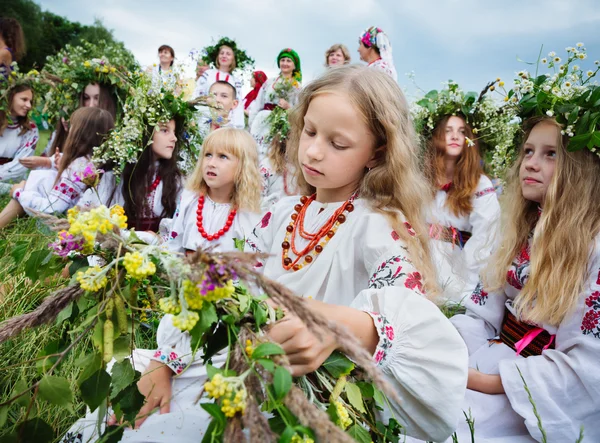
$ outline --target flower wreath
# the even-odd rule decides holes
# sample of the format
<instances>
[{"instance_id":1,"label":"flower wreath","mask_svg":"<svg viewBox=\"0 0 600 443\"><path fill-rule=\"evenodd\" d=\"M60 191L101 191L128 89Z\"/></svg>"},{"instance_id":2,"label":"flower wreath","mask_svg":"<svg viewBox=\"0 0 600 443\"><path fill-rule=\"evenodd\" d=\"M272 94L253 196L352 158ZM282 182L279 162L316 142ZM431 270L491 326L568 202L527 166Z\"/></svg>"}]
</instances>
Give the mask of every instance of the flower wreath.
<instances>
[{"instance_id":1,"label":"flower wreath","mask_svg":"<svg viewBox=\"0 0 600 443\"><path fill-rule=\"evenodd\" d=\"M565 62L553 51L545 57L538 60L534 77L526 71L520 71L512 89L499 91L504 95L504 100L522 120L537 116L545 116L555 117L556 121L563 126L562 134L569 136L568 151L575 151L586 148L600 155L600 86L592 80L600 70L600 61L596 60L593 69L584 70L576 63L587 59L586 49L583 43L578 43L573 47L566 47L567 56ZM538 74L540 64L552 69L552 73ZM513 146L520 146L520 132Z\"/></svg>"},{"instance_id":2,"label":"flower wreath","mask_svg":"<svg viewBox=\"0 0 600 443\"><path fill-rule=\"evenodd\" d=\"M461 115L472 128L480 147L484 159L492 175L496 177L502 177L509 163L505 157L500 156L496 159L496 153L510 152L518 126L515 120L516 111L512 108L500 105L491 98L486 92L496 90L496 85L504 86L504 82L500 78L485 87L479 95L474 92L464 92L457 83L450 80L446 88L440 91L434 90L427 93L421 100L417 101L413 111L413 116L416 130L426 142L431 138L433 130L442 118L448 115ZM474 140L467 138L467 146L474 146Z\"/></svg>"},{"instance_id":3,"label":"flower wreath","mask_svg":"<svg viewBox=\"0 0 600 443\"><path fill-rule=\"evenodd\" d=\"M218 57L219 51L222 46L228 46L233 50L236 64L236 69L243 70L247 68L253 68L255 63L254 59L248 56L244 50L238 48L235 41L227 37L222 37L216 44L205 47L202 51L202 56L201 58L205 63L216 67L216 61Z\"/></svg>"},{"instance_id":4,"label":"flower wreath","mask_svg":"<svg viewBox=\"0 0 600 443\"><path fill-rule=\"evenodd\" d=\"M124 102L130 86L131 72L136 72L139 68L132 55L121 45L110 45L103 41L99 41L96 45L83 40L81 46L66 45L64 49L49 58L41 73L53 86L45 90L45 104L44 111L48 116L49 122L56 122L60 117L67 118L79 107L79 98L86 86L91 83L96 83L110 86L120 103Z\"/></svg>"},{"instance_id":5,"label":"flower wreath","mask_svg":"<svg viewBox=\"0 0 600 443\"><path fill-rule=\"evenodd\" d=\"M4 112L10 121L10 104L8 101L8 97L12 89L20 85L25 84L31 86L36 94L39 92L40 87L43 83L38 71L34 69L25 74L20 72L19 73L17 62L13 62L11 66L13 71L8 73L7 77L0 75L0 112Z\"/></svg>"},{"instance_id":6,"label":"flower wreath","mask_svg":"<svg viewBox=\"0 0 600 443\"><path fill-rule=\"evenodd\" d=\"M218 109L219 105L210 97L199 97L192 101L185 101L183 92L177 89L157 89L153 86L152 77L146 73L139 72L135 75L136 81L123 107L123 119L112 131L106 141L99 147L94 149L93 162L99 165L112 161L115 177L120 177L122 171L128 163L136 163L144 150L152 141L151 137L146 145L143 143L145 131L148 126L158 128L159 124L175 119L181 120L183 124L182 132L186 148L190 149L189 156L194 163L199 153L199 148L202 143L202 136L197 123L198 118L196 105L203 104L212 109Z\"/></svg>"}]
</instances>

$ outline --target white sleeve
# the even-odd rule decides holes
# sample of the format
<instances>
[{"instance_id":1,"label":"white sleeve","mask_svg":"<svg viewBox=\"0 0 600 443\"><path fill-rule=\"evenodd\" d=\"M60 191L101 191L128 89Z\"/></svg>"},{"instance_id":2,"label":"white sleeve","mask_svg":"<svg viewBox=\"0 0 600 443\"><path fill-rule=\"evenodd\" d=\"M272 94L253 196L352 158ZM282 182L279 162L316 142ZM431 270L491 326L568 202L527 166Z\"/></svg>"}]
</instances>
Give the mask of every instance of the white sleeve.
<instances>
[{"instance_id":1,"label":"white sleeve","mask_svg":"<svg viewBox=\"0 0 600 443\"><path fill-rule=\"evenodd\" d=\"M583 425L585 441L596 442L600 441L600 375L598 368L600 357L600 253L598 248L589 268L590 277L586 283L580 299L574 311L563 320L559 326L555 338L555 349L547 349L540 355L514 360L505 360L500 362L499 371L506 394L514 410L523 417L529 432L536 440L541 441L542 436L538 428L537 419L520 375L520 371L530 391L547 436L557 442L575 441ZM600 247L598 241L596 247Z\"/></svg>"},{"instance_id":2,"label":"white sleeve","mask_svg":"<svg viewBox=\"0 0 600 443\"><path fill-rule=\"evenodd\" d=\"M206 70L202 75L196 82L196 87L193 96L193 98L197 98L201 96L204 96L208 94L208 80L209 72L212 70Z\"/></svg>"},{"instance_id":3,"label":"white sleeve","mask_svg":"<svg viewBox=\"0 0 600 443\"><path fill-rule=\"evenodd\" d=\"M184 190L181 194L177 207L172 220L166 245L170 252L184 252L183 240L185 229L185 223L190 203L195 199L196 195L192 192L188 190ZM191 215L196 216L195 212Z\"/></svg>"},{"instance_id":4,"label":"white sleeve","mask_svg":"<svg viewBox=\"0 0 600 443\"><path fill-rule=\"evenodd\" d=\"M23 179L29 171L29 169L22 165L19 161L20 159L31 156L35 153L35 149L39 138L38 128L34 126L21 137L21 142L14 156L12 161L0 166L0 180L5 182L10 180Z\"/></svg>"},{"instance_id":5,"label":"white sleeve","mask_svg":"<svg viewBox=\"0 0 600 443\"><path fill-rule=\"evenodd\" d=\"M264 108L265 102L266 88L270 84L269 80L262 85L256 98L252 103L249 108L249 113L248 126L251 127L254 120L257 114Z\"/></svg>"},{"instance_id":6,"label":"white sleeve","mask_svg":"<svg viewBox=\"0 0 600 443\"><path fill-rule=\"evenodd\" d=\"M392 412L406 427L408 435L425 440L442 441L449 437L457 426L466 389L468 369L468 354L465 344L456 330L435 304L424 297L422 277L411 261L409 252L397 233L381 215L375 214L377 221L370 222L366 230L361 231L362 246L361 251L369 277L368 289L362 290L353 301L350 307L370 313L380 339L374 355L374 360L393 385L400 398L400 404L392 404ZM409 233L413 232L409 225L404 223Z\"/></svg>"},{"instance_id":7,"label":"white sleeve","mask_svg":"<svg viewBox=\"0 0 600 443\"><path fill-rule=\"evenodd\" d=\"M500 207L496 193L492 183L487 177L483 176L482 177L473 200L473 209L469 217L469 222L472 227L471 229L472 237L466 242L463 253L467 269L465 274L466 278L467 288L472 291L479 279L480 272L487 262L495 245L495 233L498 229L497 225L500 217Z\"/></svg>"},{"instance_id":8,"label":"white sleeve","mask_svg":"<svg viewBox=\"0 0 600 443\"><path fill-rule=\"evenodd\" d=\"M172 369L175 374L180 374L189 365L194 361L191 346L191 339L190 334L186 331L182 331L172 324L173 316L167 313L161 320L157 332L157 342L158 346L151 359L164 363ZM198 362L200 357L197 355Z\"/></svg>"},{"instance_id":9,"label":"white sleeve","mask_svg":"<svg viewBox=\"0 0 600 443\"><path fill-rule=\"evenodd\" d=\"M80 197L88 187L87 185L77 179L78 175L82 174L89 161L86 157L80 157L72 162L70 166L61 175L57 183L55 184L47 195L42 195L36 190L25 190L14 196L24 209L33 209L41 212L50 213L63 213L77 204Z\"/></svg>"}]
</instances>

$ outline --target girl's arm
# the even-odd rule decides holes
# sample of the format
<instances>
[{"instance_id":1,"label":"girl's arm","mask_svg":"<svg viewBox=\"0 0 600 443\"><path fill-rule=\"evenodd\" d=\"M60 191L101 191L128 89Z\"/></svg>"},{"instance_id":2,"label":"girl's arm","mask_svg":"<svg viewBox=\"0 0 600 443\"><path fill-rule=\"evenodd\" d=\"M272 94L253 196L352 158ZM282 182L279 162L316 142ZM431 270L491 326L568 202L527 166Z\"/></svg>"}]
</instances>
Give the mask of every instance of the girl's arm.
<instances>
[{"instance_id":1,"label":"girl's arm","mask_svg":"<svg viewBox=\"0 0 600 443\"><path fill-rule=\"evenodd\" d=\"M265 102L266 88L272 82L268 81L262 85L256 98L252 103L249 108L249 114L248 125L250 129L254 120L257 114L265 107Z\"/></svg>"},{"instance_id":2,"label":"girl's arm","mask_svg":"<svg viewBox=\"0 0 600 443\"><path fill-rule=\"evenodd\" d=\"M32 124L32 128L23 135L21 139L21 143L14 156L12 161L0 166L0 181L6 181L23 178L27 174L28 169L20 163L20 159L33 155L39 138L38 128Z\"/></svg>"},{"instance_id":3,"label":"girl's arm","mask_svg":"<svg viewBox=\"0 0 600 443\"><path fill-rule=\"evenodd\" d=\"M85 168L88 163L88 159L84 157L80 157L72 162L70 166L61 175L57 183L52 188L47 195L42 195L36 190L16 190L13 196L21 205L25 210L32 209L42 212L49 213L64 213L70 208L76 205L80 197L88 187L76 177L82 176Z\"/></svg>"}]
</instances>

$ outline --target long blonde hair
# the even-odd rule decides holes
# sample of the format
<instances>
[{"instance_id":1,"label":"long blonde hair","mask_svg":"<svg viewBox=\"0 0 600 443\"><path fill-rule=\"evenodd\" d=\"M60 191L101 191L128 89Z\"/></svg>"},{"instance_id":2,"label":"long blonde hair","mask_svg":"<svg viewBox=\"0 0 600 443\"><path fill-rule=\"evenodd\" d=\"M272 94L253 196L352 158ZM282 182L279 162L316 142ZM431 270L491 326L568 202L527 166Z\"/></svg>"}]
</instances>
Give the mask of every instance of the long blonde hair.
<instances>
[{"instance_id":1,"label":"long blonde hair","mask_svg":"<svg viewBox=\"0 0 600 443\"><path fill-rule=\"evenodd\" d=\"M425 225L424 209L431 197L427 183L419 167L417 139L406 100L400 88L388 75L362 66L350 65L329 70L321 77L308 84L299 95L299 102L289 114L290 130L288 145L288 159L294 164L297 183L303 193L311 194L317 191L304 180L298 158L299 143L304 124L303 120L312 99L318 95L335 92L341 92L347 95L363 118L375 139L374 146L376 165L364 174L359 186L360 196L369 202L372 208L386 217L393 228L409 248L414 265L422 275L429 298L439 294L430 254L428 233ZM400 211L416 232L416 236L412 236L403 224L399 216Z\"/></svg>"},{"instance_id":2,"label":"long blonde hair","mask_svg":"<svg viewBox=\"0 0 600 443\"><path fill-rule=\"evenodd\" d=\"M202 167L206 153L213 153L218 150L235 156L239 161L237 170L235 174L234 189L231 198L231 203L234 208L256 212L260 211L260 197L261 181L258 166L258 157L256 143L250 134L244 130L228 127L215 130L209 134L204 141L202 148L202 155L186 186L189 190L206 195L209 188L204 180Z\"/></svg>"},{"instance_id":3,"label":"long blonde hair","mask_svg":"<svg viewBox=\"0 0 600 443\"><path fill-rule=\"evenodd\" d=\"M555 171L544 198L542 214L538 216L538 204L525 199L522 194L519 172L524 156L523 148L508 174L501 231L503 233L500 246L484 272L484 284L490 290L500 289L506 282L506 274L513 260L526 245L532 230L531 259L529 278L515 301L515 307L519 317L530 322L558 326L567 314L571 313L580 297L585 281L588 277L588 266L592 251L591 244L600 231L600 157L586 149L569 153L566 148L569 139L559 135ZM532 129L539 124L551 125L560 134L561 127L554 118L536 117L526 122L524 139L525 143Z\"/></svg>"}]
</instances>

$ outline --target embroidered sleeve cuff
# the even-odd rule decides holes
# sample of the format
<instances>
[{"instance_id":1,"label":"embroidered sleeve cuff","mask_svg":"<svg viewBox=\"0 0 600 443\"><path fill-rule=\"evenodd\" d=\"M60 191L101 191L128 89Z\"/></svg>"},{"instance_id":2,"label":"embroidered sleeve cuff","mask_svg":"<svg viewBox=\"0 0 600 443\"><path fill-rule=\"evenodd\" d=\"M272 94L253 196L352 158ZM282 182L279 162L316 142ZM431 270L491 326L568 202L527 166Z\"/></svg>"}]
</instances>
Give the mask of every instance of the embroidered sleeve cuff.
<instances>
[{"instance_id":1,"label":"embroidered sleeve cuff","mask_svg":"<svg viewBox=\"0 0 600 443\"><path fill-rule=\"evenodd\" d=\"M21 195L23 191L23 188L19 188L15 190L13 194L13 198L18 200Z\"/></svg>"},{"instance_id":2,"label":"embroidered sleeve cuff","mask_svg":"<svg viewBox=\"0 0 600 443\"><path fill-rule=\"evenodd\" d=\"M367 312L373 320L379 339L373 358L377 366L383 367L387 365L388 359L392 346L395 335L394 329L390 322L383 315L372 312Z\"/></svg>"},{"instance_id":3,"label":"embroidered sleeve cuff","mask_svg":"<svg viewBox=\"0 0 600 443\"><path fill-rule=\"evenodd\" d=\"M160 362L168 366L177 375L183 372L186 366L185 364L175 351L166 348L164 349L157 349L153 355L152 359Z\"/></svg>"}]
</instances>

